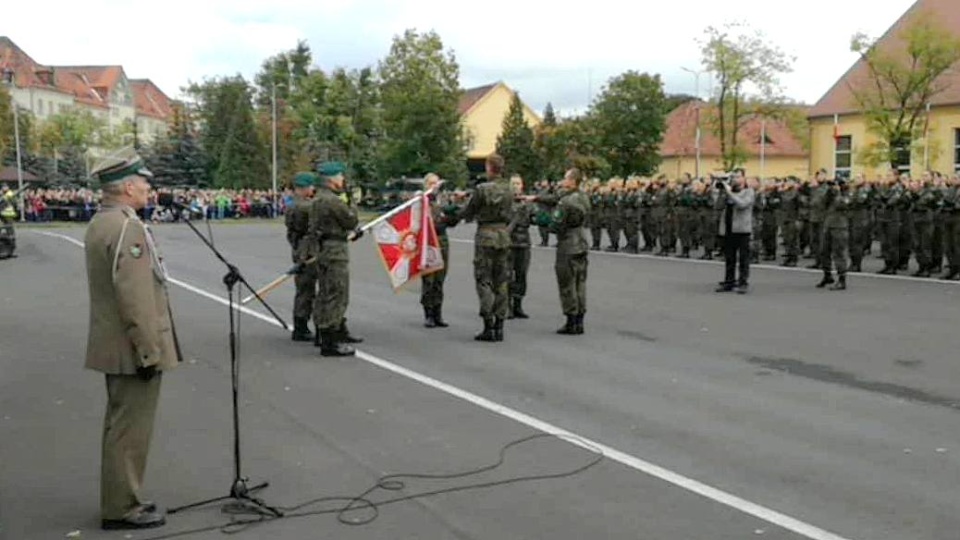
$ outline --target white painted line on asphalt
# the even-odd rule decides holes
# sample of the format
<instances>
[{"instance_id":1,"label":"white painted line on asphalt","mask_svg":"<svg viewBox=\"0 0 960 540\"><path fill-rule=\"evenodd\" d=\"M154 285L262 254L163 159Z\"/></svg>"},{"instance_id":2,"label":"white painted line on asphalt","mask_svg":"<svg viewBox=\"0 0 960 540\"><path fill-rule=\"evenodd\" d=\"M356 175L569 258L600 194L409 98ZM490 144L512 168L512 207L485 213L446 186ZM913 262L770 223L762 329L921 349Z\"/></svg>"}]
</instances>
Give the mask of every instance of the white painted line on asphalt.
<instances>
[{"instance_id":1,"label":"white painted line on asphalt","mask_svg":"<svg viewBox=\"0 0 960 540\"><path fill-rule=\"evenodd\" d=\"M591 256L605 256L653 260L657 261L690 264L696 264L722 266L725 262L721 259L707 260L693 259L683 259L672 256L660 256L640 253L634 254L620 252L590 251ZM880 279L926 283L944 284L958 286L960 281L947 280L936 278L922 278L904 275L883 275L870 272L850 272L847 279L861 278ZM822 275L822 270L794 267L786 267L775 265L758 263L750 265L751 269L756 268L781 271L794 272ZM449 238L450 242L473 244L474 240ZM536 245L531 248L546 251L554 251L555 247L547 247Z\"/></svg>"},{"instance_id":2,"label":"white painted line on asphalt","mask_svg":"<svg viewBox=\"0 0 960 540\"><path fill-rule=\"evenodd\" d=\"M554 425L519 411L428 376L424 375L381 358L358 350L356 358L438 390L515 421L546 433L558 436L571 443L589 450L600 449L606 457L629 467L750 515L813 540L851 540L844 537L700 482ZM188 291L226 306L230 305L228 300L191 284L170 277L170 282ZM280 323L273 318L243 306L234 306L241 312L277 327L281 327ZM84 243L69 236L46 232L37 233L63 239L82 248Z\"/></svg>"}]
</instances>

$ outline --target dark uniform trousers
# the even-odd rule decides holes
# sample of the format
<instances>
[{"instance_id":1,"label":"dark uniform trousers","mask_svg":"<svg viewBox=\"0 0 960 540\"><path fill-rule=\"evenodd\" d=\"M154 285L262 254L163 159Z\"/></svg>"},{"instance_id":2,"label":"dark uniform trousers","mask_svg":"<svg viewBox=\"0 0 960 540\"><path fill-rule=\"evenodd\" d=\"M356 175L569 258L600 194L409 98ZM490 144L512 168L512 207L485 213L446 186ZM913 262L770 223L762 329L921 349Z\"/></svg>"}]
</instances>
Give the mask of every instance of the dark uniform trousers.
<instances>
[{"instance_id":1,"label":"dark uniform trousers","mask_svg":"<svg viewBox=\"0 0 960 540\"><path fill-rule=\"evenodd\" d=\"M317 294L317 273L316 266L312 264L304 265L301 272L294 277L295 286L294 316L298 318L309 319L313 314L314 306Z\"/></svg>"},{"instance_id":2,"label":"dark uniform trousers","mask_svg":"<svg viewBox=\"0 0 960 540\"><path fill-rule=\"evenodd\" d=\"M474 264L474 276L480 307L480 316L486 319L497 317L506 320L507 314L509 286L511 274L510 263L510 247L500 248L475 245Z\"/></svg>"},{"instance_id":3,"label":"dark uniform trousers","mask_svg":"<svg viewBox=\"0 0 960 540\"><path fill-rule=\"evenodd\" d=\"M345 260L328 260L317 264L317 277L319 284L319 290L314 307L314 321L319 329L328 330L337 328L343 323L349 300L349 262Z\"/></svg>"},{"instance_id":4,"label":"dark uniform trousers","mask_svg":"<svg viewBox=\"0 0 960 540\"><path fill-rule=\"evenodd\" d=\"M557 254L555 265L555 269L563 313L569 316L586 314L586 286L588 262L587 253L565 255Z\"/></svg>"},{"instance_id":5,"label":"dark uniform trousers","mask_svg":"<svg viewBox=\"0 0 960 540\"><path fill-rule=\"evenodd\" d=\"M122 520L127 512L143 503L140 493L146 467L147 456L154 424L162 377L162 372L147 382L133 375L106 375L106 384L108 397L103 429L102 445L101 506L102 520Z\"/></svg>"},{"instance_id":6,"label":"dark uniform trousers","mask_svg":"<svg viewBox=\"0 0 960 540\"><path fill-rule=\"evenodd\" d=\"M960 271L960 210L956 210L944 217L944 246L947 258L952 271Z\"/></svg>"},{"instance_id":7,"label":"dark uniform trousers","mask_svg":"<svg viewBox=\"0 0 960 540\"><path fill-rule=\"evenodd\" d=\"M822 268L825 272L829 272L831 268L831 261L835 267L839 276L845 276L848 270L847 259L849 248L849 227L844 227L840 228L834 227L823 227L823 231L820 243L822 251L820 257L822 264Z\"/></svg>"},{"instance_id":8,"label":"dark uniform trousers","mask_svg":"<svg viewBox=\"0 0 960 540\"><path fill-rule=\"evenodd\" d=\"M509 286L509 296L512 298L522 298L526 296L527 286L527 277L531 260L531 248L528 246L515 246L510 249L510 256L511 278Z\"/></svg>"},{"instance_id":9,"label":"dark uniform trousers","mask_svg":"<svg viewBox=\"0 0 960 540\"><path fill-rule=\"evenodd\" d=\"M442 307L444 296L444 292L443 288L449 264L449 242L445 239L441 239L440 244L444 269L422 276L421 305L425 308L432 309Z\"/></svg>"}]
</instances>

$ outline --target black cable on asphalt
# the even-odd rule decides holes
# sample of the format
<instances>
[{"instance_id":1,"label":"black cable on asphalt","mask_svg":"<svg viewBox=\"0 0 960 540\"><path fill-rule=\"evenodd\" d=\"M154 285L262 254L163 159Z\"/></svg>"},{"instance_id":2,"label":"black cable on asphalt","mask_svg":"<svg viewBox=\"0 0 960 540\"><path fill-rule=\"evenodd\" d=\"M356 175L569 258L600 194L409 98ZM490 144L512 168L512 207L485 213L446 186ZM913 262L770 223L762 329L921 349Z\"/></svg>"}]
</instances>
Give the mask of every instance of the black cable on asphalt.
<instances>
[{"instance_id":1,"label":"black cable on asphalt","mask_svg":"<svg viewBox=\"0 0 960 540\"><path fill-rule=\"evenodd\" d=\"M359 495L350 497L338 496L320 497L291 506L278 508L285 514L281 517L265 515L249 518L234 518L229 522L156 536L148 537L141 540L165 540L184 537L219 530L225 534L237 534L257 526L281 520L335 514L339 522L346 525L357 526L369 524L377 519L380 508L393 504L445 494L504 486L541 480L568 478L582 473L606 459L602 450L578 437L560 434L540 433L511 441L500 448L498 459L492 464L458 473L443 474L403 473L386 475L378 479L374 485ZM400 491L406 488L405 480L453 480L475 476L498 469L504 464L509 450L535 440L553 438L570 442L594 454L594 458L579 467L557 473L525 475L500 480L476 483L408 494L375 502L367 498L377 491ZM306 509L317 505L338 503L336 507L311 510ZM364 512L366 516L358 517L349 516Z\"/></svg>"}]
</instances>

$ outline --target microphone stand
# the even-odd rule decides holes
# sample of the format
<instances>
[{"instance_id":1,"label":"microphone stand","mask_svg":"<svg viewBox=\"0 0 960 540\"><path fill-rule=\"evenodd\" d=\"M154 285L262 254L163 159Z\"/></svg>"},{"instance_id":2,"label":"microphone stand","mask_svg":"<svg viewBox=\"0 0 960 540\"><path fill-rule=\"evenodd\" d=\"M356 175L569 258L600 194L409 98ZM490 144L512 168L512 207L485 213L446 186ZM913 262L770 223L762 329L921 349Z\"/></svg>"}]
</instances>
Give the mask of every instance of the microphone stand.
<instances>
[{"instance_id":1,"label":"microphone stand","mask_svg":"<svg viewBox=\"0 0 960 540\"><path fill-rule=\"evenodd\" d=\"M227 267L228 271L222 279L228 291L229 325L229 339L232 391L234 479L228 495L204 500L167 510L170 514L220 501L233 500L222 507L222 512L234 514L252 514L282 517L283 512L251 494L270 485L266 481L251 487L247 483L249 478L242 476L241 463L239 417L238 401L239 389L239 361L237 352L239 339L235 330L235 317L240 318L235 301L235 287L238 282L249 289L261 303L285 329L289 330L287 323L259 296L242 275L237 267L228 261L206 237L199 231L188 217L185 221L192 230L210 249L219 260ZM189 209L186 213L189 216Z\"/></svg>"}]
</instances>

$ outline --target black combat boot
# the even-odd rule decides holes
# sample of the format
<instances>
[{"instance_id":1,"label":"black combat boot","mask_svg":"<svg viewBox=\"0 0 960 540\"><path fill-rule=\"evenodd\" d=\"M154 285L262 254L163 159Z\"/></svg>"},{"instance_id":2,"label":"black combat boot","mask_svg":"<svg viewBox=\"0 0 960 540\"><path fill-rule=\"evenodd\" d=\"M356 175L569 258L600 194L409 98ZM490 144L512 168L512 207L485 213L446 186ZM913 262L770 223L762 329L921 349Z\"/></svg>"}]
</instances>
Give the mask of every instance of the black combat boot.
<instances>
[{"instance_id":1,"label":"black combat boot","mask_svg":"<svg viewBox=\"0 0 960 540\"><path fill-rule=\"evenodd\" d=\"M428 328L434 328L438 326L434 312L434 308L424 307L424 311L425 321L424 326Z\"/></svg>"},{"instance_id":2,"label":"black combat boot","mask_svg":"<svg viewBox=\"0 0 960 540\"><path fill-rule=\"evenodd\" d=\"M687 246L682 249L681 255L680 253L679 258L685 259L689 259L690 257L690 250Z\"/></svg>"},{"instance_id":3,"label":"black combat boot","mask_svg":"<svg viewBox=\"0 0 960 540\"><path fill-rule=\"evenodd\" d=\"M504 323L504 319L497 317L494 320L493 333L494 341L498 342L502 342L504 339L503 329Z\"/></svg>"},{"instance_id":4,"label":"black combat boot","mask_svg":"<svg viewBox=\"0 0 960 540\"><path fill-rule=\"evenodd\" d=\"M444 321L442 317L442 306L438 306L433 309L433 317L437 327L444 328L448 327L450 325Z\"/></svg>"},{"instance_id":5,"label":"black combat boot","mask_svg":"<svg viewBox=\"0 0 960 540\"><path fill-rule=\"evenodd\" d=\"M844 274L838 276L838 282L829 288L832 290L837 291L846 290L846 275Z\"/></svg>"},{"instance_id":6,"label":"black combat boot","mask_svg":"<svg viewBox=\"0 0 960 540\"><path fill-rule=\"evenodd\" d=\"M580 335L584 334L584 314L582 313L575 316L575 320L574 335Z\"/></svg>"},{"instance_id":7,"label":"black combat boot","mask_svg":"<svg viewBox=\"0 0 960 540\"><path fill-rule=\"evenodd\" d=\"M521 319L528 319L529 315L525 313L522 307L522 297L514 297L512 300L512 314L514 318Z\"/></svg>"},{"instance_id":8,"label":"black combat boot","mask_svg":"<svg viewBox=\"0 0 960 540\"><path fill-rule=\"evenodd\" d=\"M950 267L949 272L940 279L947 280L957 280L960 275L960 267Z\"/></svg>"},{"instance_id":9,"label":"black combat boot","mask_svg":"<svg viewBox=\"0 0 960 540\"><path fill-rule=\"evenodd\" d=\"M291 338L293 341L302 342L308 342L314 340L314 335L310 332L308 318L294 317L294 327Z\"/></svg>"},{"instance_id":10,"label":"black combat boot","mask_svg":"<svg viewBox=\"0 0 960 540\"><path fill-rule=\"evenodd\" d=\"M566 315L566 321L565 325L556 331L557 334L566 335L575 335L577 326L576 327L577 315Z\"/></svg>"},{"instance_id":11,"label":"black combat boot","mask_svg":"<svg viewBox=\"0 0 960 540\"><path fill-rule=\"evenodd\" d=\"M818 288L823 288L830 284L833 284L835 281L832 276L831 272L825 272L823 277L821 281L815 286Z\"/></svg>"},{"instance_id":12,"label":"black combat boot","mask_svg":"<svg viewBox=\"0 0 960 540\"><path fill-rule=\"evenodd\" d=\"M338 329L330 329L321 331L322 334L321 355L337 357L351 356L355 355L355 349L343 342L343 333Z\"/></svg>"},{"instance_id":13,"label":"black combat boot","mask_svg":"<svg viewBox=\"0 0 960 540\"><path fill-rule=\"evenodd\" d=\"M484 326L483 331L476 335L474 339L478 341L491 342L495 341L494 328L495 322L493 318L484 318L483 320Z\"/></svg>"},{"instance_id":14,"label":"black combat boot","mask_svg":"<svg viewBox=\"0 0 960 540\"><path fill-rule=\"evenodd\" d=\"M355 344L364 342L363 338L362 338L351 335L346 325L346 321L344 317L338 329L340 341L346 343L350 343Z\"/></svg>"}]
</instances>

